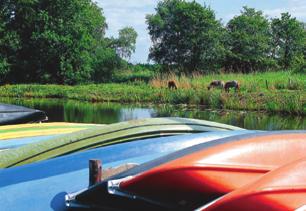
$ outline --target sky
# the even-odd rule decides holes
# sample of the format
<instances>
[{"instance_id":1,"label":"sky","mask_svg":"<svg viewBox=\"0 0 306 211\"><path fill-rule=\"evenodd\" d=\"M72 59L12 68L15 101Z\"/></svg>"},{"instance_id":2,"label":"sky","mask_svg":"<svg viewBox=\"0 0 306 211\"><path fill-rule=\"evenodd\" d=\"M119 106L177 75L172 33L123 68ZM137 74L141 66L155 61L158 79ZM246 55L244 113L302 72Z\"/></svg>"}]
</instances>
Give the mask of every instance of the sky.
<instances>
[{"instance_id":1,"label":"sky","mask_svg":"<svg viewBox=\"0 0 306 211\"><path fill-rule=\"evenodd\" d=\"M147 26L145 22L145 18L146 14L155 14L155 8L159 0L94 0L98 5L103 8L103 11L108 27L106 34L108 36L118 37L118 31L122 28L129 26L134 28L138 34L136 45L136 52L131 56L130 62L135 63L147 63L148 54L151 43L149 35L148 36ZM261 10L269 17L279 17L282 12L288 12L299 20L305 22L306 22L306 0L196 0L199 4L210 6L215 12L217 19L219 19L225 24L233 17L240 14L242 7L246 6Z\"/></svg>"}]
</instances>

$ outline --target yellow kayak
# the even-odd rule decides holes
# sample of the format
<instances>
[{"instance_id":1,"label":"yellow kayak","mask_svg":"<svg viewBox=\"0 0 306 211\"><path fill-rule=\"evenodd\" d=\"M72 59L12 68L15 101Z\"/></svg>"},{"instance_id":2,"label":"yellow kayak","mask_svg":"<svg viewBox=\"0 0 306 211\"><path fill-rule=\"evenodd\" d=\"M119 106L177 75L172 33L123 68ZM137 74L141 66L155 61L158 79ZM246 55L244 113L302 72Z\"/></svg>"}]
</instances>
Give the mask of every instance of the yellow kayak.
<instances>
[{"instance_id":1,"label":"yellow kayak","mask_svg":"<svg viewBox=\"0 0 306 211\"><path fill-rule=\"evenodd\" d=\"M55 122L51 123L40 123L26 124L12 125L4 126L0 126L0 140L14 139L19 138L32 137L37 136L56 135L65 134L79 131L87 129L96 127L102 125L92 124L71 123L61 122Z\"/></svg>"}]
</instances>

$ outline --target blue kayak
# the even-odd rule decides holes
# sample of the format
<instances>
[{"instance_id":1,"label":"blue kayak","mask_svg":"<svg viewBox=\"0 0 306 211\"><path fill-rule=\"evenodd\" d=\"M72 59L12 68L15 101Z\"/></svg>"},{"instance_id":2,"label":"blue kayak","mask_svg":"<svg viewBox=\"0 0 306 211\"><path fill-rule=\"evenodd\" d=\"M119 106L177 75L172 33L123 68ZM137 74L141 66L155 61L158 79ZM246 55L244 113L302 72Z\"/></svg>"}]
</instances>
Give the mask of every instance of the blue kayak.
<instances>
[{"instance_id":1,"label":"blue kayak","mask_svg":"<svg viewBox=\"0 0 306 211\"><path fill-rule=\"evenodd\" d=\"M5 150L9 149L16 148L29 144L36 143L51 139L56 137L60 135L48 135L46 136L40 136L32 137L20 138L5 140L1 140L0 143L0 150Z\"/></svg>"},{"instance_id":2,"label":"blue kayak","mask_svg":"<svg viewBox=\"0 0 306 211\"><path fill-rule=\"evenodd\" d=\"M65 210L65 203L64 198L66 194L84 189L88 187L88 159L98 159L102 160L103 168L114 167L128 163L136 163L141 164L178 150L198 144L230 136L259 132L255 131L240 130L242 131L216 132L212 132L150 139L140 140L136 142L130 142L109 146L68 155L27 165L0 170L0 199L1 209L6 210Z\"/></svg>"}]
</instances>

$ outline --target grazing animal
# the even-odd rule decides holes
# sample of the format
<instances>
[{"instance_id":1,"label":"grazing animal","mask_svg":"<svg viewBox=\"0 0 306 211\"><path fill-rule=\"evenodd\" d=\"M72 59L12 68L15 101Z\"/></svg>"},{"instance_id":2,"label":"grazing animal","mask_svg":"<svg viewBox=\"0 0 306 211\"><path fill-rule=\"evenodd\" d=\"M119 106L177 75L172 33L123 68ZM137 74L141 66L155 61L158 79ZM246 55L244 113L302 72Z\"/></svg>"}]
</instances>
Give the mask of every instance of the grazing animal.
<instances>
[{"instance_id":1,"label":"grazing animal","mask_svg":"<svg viewBox=\"0 0 306 211\"><path fill-rule=\"evenodd\" d=\"M224 81L218 80L213 80L207 88L208 88L209 91L211 88L218 87L222 89L223 89L224 85Z\"/></svg>"},{"instance_id":2,"label":"grazing animal","mask_svg":"<svg viewBox=\"0 0 306 211\"><path fill-rule=\"evenodd\" d=\"M236 91L240 89L240 83L239 85L238 81L234 80L232 81L227 81L224 86L225 91L228 92L229 92L230 87L231 88L235 88L235 92Z\"/></svg>"},{"instance_id":3,"label":"grazing animal","mask_svg":"<svg viewBox=\"0 0 306 211\"><path fill-rule=\"evenodd\" d=\"M177 89L177 85L176 85L175 81L171 80L172 81L168 81L168 88L171 89Z\"/></svg>"},{"instance_id":4,"label":"grazing animal","mask_svg":"<svg viewBox=\"0 0 306 211\"><path fill-rule=\"evenodd\" d=\"M264 93L259 93L259 95L257 96L263 97L264 95Z\"/></svg>"}]
</instances>

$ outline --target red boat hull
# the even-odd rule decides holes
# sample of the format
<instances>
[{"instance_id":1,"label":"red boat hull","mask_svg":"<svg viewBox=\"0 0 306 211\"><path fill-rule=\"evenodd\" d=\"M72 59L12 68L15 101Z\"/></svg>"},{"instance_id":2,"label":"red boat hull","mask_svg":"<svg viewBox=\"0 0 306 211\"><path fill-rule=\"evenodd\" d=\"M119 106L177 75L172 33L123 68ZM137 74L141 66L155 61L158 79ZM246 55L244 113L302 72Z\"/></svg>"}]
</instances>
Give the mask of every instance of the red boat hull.
<instances>
[{"instance_id":1,"label":"red boat hull","mask_svg":"<svg viewBox=\"0 0 306 211\"><path fill-rule=\"evenodd\" d=\"M306 150L306 131L282 131L280 132L262 132L253 134L243 135L217 140L197 145L174 153L139 166L117 175L101 183L75 195L70 195L67 200L73 204L74 203L91 208L96 207L106 210L193 210L230 192L238 189L245 185L253 183L269 172L278 168L284 164L304 157Z\"/></svg>"},{"instance_id":2,"label":"red boat hull","mask_svg":"<svg viewBox=\"0 0 306 211\"><path fill-rule=\"evenodd\" d=\"M240 141L235 141L203 149L193 153L160 165L149 170L134 176L121 182L119 187L121 191L137 196L167 204L175 204L179 207L192 208L196 208L200 202L205 203L255 181L266 173L279 167L291 161L304 157L306 149L306 133L282 132L281 133L269 134L248 135L243 138L236 137Z\"/></svg>"},{"instance_id":3,"label":"red boat hull","mask_svg":"<svg viewBox=\"0 0 306 211\"><path fill-rule=\"evenodd\" d=\"M202 208L199 210L206 211L222 210L226 211L245 210L251 211L280 210L306 210L306 158L304 158L279 168L270 172L255 182L249 185L243 187L226 195L221 199L216 201L210 205Z\"/></svg>"}]
</instances>

